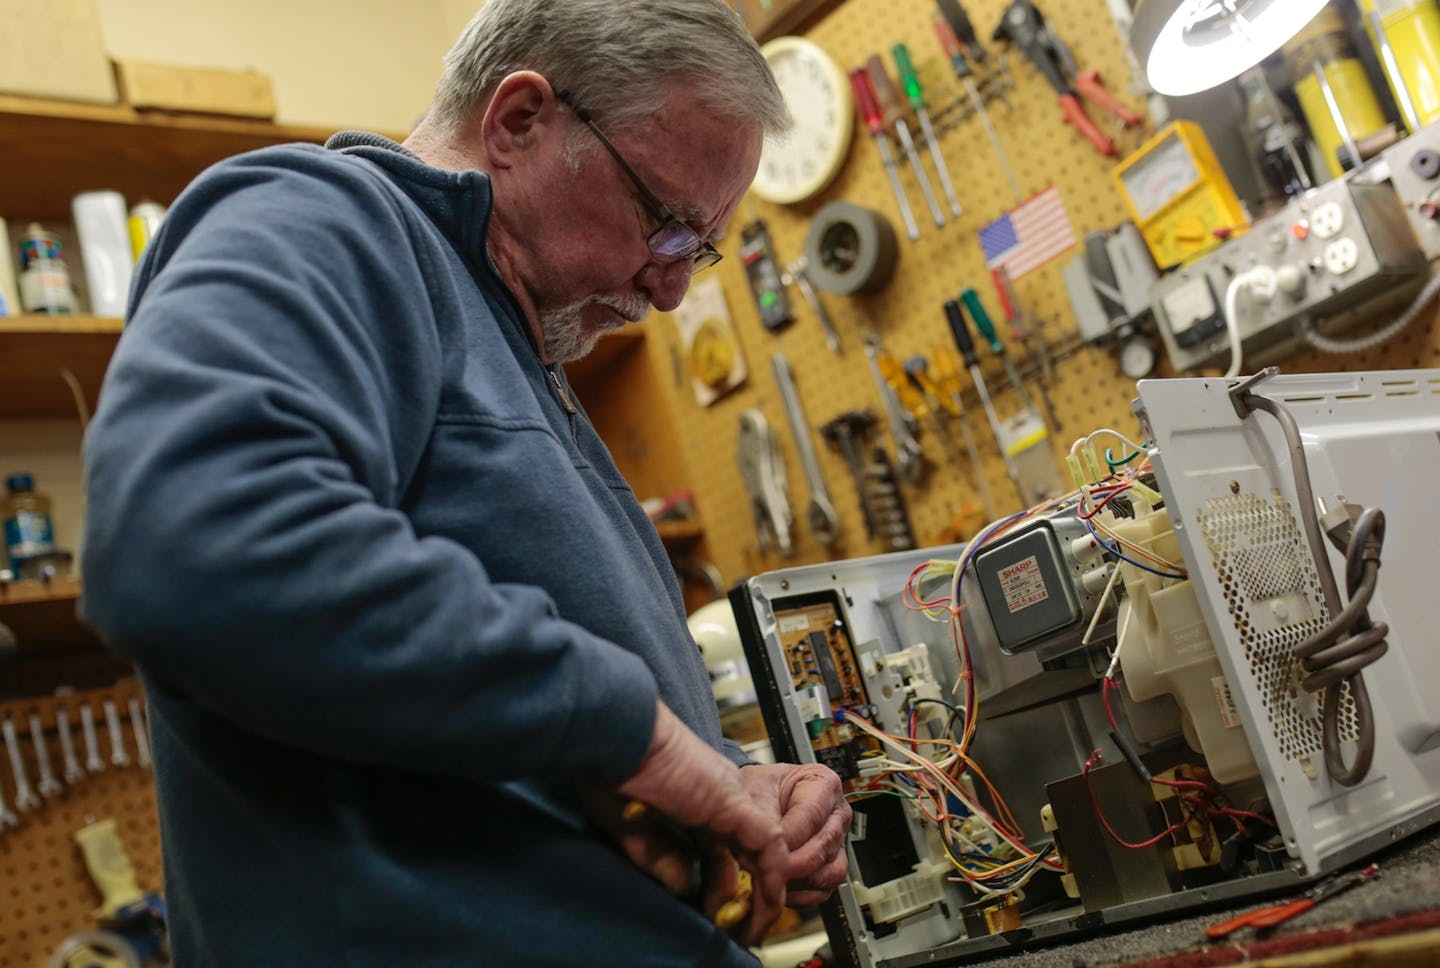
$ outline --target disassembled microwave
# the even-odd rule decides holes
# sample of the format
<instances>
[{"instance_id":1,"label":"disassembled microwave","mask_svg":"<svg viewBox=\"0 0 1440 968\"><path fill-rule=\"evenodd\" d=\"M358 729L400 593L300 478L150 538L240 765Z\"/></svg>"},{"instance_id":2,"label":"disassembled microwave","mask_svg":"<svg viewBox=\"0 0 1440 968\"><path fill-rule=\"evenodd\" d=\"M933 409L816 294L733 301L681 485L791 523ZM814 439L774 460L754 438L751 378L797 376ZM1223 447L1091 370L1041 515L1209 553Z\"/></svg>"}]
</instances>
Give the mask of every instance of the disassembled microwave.
<instances>
[{"instance_id":1,"label":"disassembled microwave","mask_svg":"<svg viewBox=\"0 0 1440 968\"><path fill-rule=\"evenodd\" d=\"M1138 442L1109 429L1077 441L1068 458L1076 491L991 524L971 542L763 573L732 590L730 599L777 759L825 764L841 776L855 814L848 842L850 878L821 909L838 964L862 968L954 964L984 953L1038 945L1308 881L1440 820L1440 660L1431 608L1440 556L1440 370L1279 376L1272 369L1250 378L1149 380L1138 383Z\"/></svg>"}]
</instances>

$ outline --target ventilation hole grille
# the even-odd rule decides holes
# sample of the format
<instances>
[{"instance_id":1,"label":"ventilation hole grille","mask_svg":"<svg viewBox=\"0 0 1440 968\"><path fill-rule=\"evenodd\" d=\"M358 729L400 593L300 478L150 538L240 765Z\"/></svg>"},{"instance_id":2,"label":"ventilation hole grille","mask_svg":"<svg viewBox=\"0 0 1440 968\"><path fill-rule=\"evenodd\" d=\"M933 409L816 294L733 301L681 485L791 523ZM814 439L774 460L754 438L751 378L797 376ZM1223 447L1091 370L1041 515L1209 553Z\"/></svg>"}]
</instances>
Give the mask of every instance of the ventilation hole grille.
<instances>
[{"instance_id":1,"label":"ventilation hole grille","mask_svg":"<svg viewBox=\"0 0 1440 968\"><path fill-rule=\"evenodd\" d=\"M1207 500L1197 518L1223 589L1230 617L1242 643L1245 659L1260 690L1265 713L1277 746L1287 760L1315 757L1322 749L1319 696L1306 693L1300 687L1302 672L1292 650L1325 623L1328 615L1319 581L1298 522L1287 499L1275 492L1269 503L1257 495L1245 494ZM1340 739L1353 740L1358 734L1352 699L1346 686L1341 695Z\"/></svg>"}]
</instances>

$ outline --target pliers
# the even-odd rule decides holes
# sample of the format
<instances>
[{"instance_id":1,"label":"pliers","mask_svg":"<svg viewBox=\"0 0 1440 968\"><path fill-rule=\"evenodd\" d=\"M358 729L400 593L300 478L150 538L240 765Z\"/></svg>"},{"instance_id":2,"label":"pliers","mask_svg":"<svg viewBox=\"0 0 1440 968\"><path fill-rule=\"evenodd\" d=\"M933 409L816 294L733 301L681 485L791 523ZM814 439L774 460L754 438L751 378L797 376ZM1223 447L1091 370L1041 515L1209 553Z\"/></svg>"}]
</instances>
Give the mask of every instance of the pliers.
<instances>
[{"instance_id":1,"label":"pliers","mask_svg":"<svg viewBox=\"0 0 1440 968\"><path fill-rule=\"evenodd\" d=\"M1051 31L1043 13L1029 0L1011 0L991 38L1006 42L1020 50L1058 92L1064 118L1081 132L1101 154L1108 157L1116 154L1115 142L1096 127L1081 105L1077 92L1114 114L1127 127L1141 124L1143 120L1140 115L1111 96L1104 87L1097 69L1080 70L1068 46Z\"/></svg>"},{"instance_id":2,"label":"pliers","mask_svg":"<svg viewBox=\"0 0 1440 968\"><path fill-rule=\"evenodd\" d=\"M1211 940L1219 940L1245 928L1252 927L1261 931L1272 929L1325 901L1376 877L1379 873L1379 866L1373 863L1358 871L1330 876L1297 899L1254 909L1243 914L1209 926L1206 930L1206 937Z\"/></svg>"}]
</instances>

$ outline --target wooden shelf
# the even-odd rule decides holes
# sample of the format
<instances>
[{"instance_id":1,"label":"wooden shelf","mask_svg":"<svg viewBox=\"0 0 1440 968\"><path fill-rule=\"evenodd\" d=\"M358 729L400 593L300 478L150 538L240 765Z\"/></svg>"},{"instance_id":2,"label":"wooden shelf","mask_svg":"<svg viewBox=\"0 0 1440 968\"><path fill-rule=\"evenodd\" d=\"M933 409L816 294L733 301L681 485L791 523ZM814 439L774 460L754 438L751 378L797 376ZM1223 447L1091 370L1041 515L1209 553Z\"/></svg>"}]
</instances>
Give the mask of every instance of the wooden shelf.
<instances>
[{"instance_id":1,"label":"wooden shelf","mask_svg":"<svg viewBox=\"0 0 1440 968\"><path fill-rule=\"evenodd\" d=\"M656 528L665 546L669 549L673 549L687 545L702 538L704 533L703 527L699 523L692 520L662 520L655 523Z\"/></svg>"},{"instance_id":2,"label":"wooden shelf","mask_svg":"<svg viewBox=\"0 0 1440 968\"><path fill-rule=\"evenodd\" d=\"M0 143L5 145L7 177L0 180L0 214L9 219L70 220L70 200L79 192L98 189L120 189L132 204L145 198L168 205L201 170L226 157L270 145L292 142L324 143L333 129L212 116L136 110L124 105L97 105L0 95Z\"/></svg>"},{"instance_id":3,"label":"wooden shelf","mask_svg":"<svg viewBox=\"0 0 1440 968\"><path fill-rule=\"evenodd\" d=\"M22 653L93 650L102 646L93 630L81 623L76 613L80 592L80 581L75 578L58 578L47 582L35 581L10 582L0 585L0 619L14 634Z\"/></svg>"},{"instance_id":4,"label":"wooden shelf","mask_svg":"<svg viewBox=\"0 0 1440 968\"><path fill-rule=\"evenodd\" d=\"M93 413L104 374L122 327L120 318L32 315L0 318L0 388L0 419L76 418L78 408L64 372L72 374L82 390L87 405Z\"/></svg>"}]
</instances>

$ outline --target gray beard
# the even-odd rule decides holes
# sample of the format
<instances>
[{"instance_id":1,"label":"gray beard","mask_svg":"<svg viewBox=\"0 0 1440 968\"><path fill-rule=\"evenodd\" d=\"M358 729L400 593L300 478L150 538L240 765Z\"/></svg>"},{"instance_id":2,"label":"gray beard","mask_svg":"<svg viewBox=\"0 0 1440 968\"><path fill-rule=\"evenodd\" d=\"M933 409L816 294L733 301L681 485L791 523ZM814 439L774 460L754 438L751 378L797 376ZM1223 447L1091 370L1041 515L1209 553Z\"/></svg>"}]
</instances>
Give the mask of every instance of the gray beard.
<instances>
[{"instance_id":1,"label":"gray beard","mask_svg":"<svg viewBox=\"0 0 1440 968\"><path fill-rule=\"evenodd\" d=\"M614 309L626 318L642 318L649 310L649 304L643 297L627 300L596 296L540 313L539 317L542 329L544 355L549 361L562 364L581 359L590 353L606 330L588 331L581 321L580 313L590 305L603 305Z\"/></svg>"}]
</instances>

